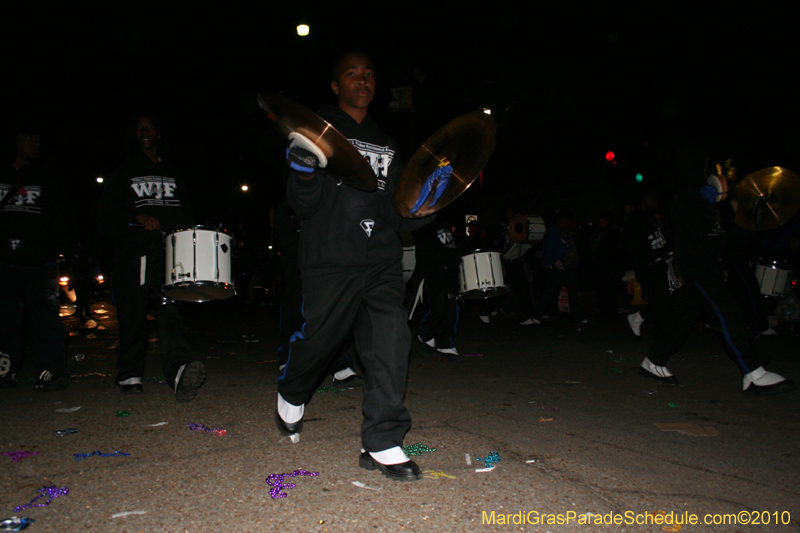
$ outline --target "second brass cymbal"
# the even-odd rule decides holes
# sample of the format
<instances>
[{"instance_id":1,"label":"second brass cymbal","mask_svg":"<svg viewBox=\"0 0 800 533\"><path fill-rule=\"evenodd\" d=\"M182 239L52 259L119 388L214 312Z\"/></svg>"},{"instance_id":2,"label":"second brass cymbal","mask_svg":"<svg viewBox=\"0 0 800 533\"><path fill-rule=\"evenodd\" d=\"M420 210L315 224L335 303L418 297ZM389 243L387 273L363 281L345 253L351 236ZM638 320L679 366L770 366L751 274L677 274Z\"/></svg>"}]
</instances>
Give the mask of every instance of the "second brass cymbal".
<instances>
[{"instance_id":1,"label":"second brass cymbal","mask_svg":"<svg viewBox=\"0 0 800 533\"><path fill-rule=\"evenodd\" d=\"M289 99L275 93L265 92L258 95L259 106L266 112L266 116L274 123L282 134L287 137L292 133L299 133L308 139L321 150L327 160L327 166L323 169L353 188L365 191L371 191L377 189L377 179L375 173L365 159L351 143L329 123L303 106Z\"/></svg>"},{"instance_id":2,"label":"second brass cymbal","mask_svg":"<svg viewBox=\"0 0 800 533\"><path fill-rule=\"evenodd\" d=\"M488 115L478 110L456 118L434 133L415 153L402 173L395 191L394 202L395 208L403 217L414 218L427 216L441 209L454 200L470 186L488 161L494 148L496 139L496 122ZM438 170L443 168L453 169L446 181L432 183L434 188L428 192L425 187L430 184L429 177Z\"/></svg>"},{"instance_id":3,"label":"second brass cymbal","mask_svg":"<svg viewBox=\"0 0 800 533\"><path fill-rule=\"evenodd\" d=\"M769 167L750 174L737 184L738 205L734 222L740 227L754 231L761 231L773 229L785 223L795 215L800 205L800 178L790 170L780 167Z\"/></svg>"}]
</instances>

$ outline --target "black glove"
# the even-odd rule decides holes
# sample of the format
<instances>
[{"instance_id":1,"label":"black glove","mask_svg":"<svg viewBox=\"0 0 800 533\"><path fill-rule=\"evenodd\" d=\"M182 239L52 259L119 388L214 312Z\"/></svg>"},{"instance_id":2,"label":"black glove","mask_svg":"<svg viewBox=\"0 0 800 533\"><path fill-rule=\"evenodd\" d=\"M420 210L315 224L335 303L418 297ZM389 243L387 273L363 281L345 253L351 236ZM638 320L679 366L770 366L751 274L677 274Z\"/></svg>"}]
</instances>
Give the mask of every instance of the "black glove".
<instances>
[{"instance_id":1,"label":"black glove","mask_svg":"<svg viewBox=\"0 0 800 533\"><path fill-rule=\"evenodd\" d=\"M298 172L305 174L314 174L316 170L319 166L320 162L316 155L309 151L297 145L287 149L286 154L286 158L291 168Z\"/></svg>"}]
</instances>

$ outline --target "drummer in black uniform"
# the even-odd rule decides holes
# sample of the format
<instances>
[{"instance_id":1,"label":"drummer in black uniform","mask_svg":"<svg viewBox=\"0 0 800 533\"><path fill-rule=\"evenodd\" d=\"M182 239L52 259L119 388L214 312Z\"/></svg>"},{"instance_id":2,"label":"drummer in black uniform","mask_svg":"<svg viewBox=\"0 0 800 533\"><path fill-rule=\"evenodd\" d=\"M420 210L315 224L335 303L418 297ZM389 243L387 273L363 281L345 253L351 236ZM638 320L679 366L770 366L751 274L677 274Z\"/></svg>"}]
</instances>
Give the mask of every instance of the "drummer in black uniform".
<instances>
[{"instance_id":1,"label":"drummer in black uniform","mask_svg":"<svg viewBox=\"0 0 800 533\"><path fill-rule=\"evenodd\" d=\"M162 370L168 384L174 388L177 402L191 401L206 378L205 366L193 357L176 304L162 297L165 266L162 227L185 227L194 224L187 188L175 167L166 161L166 140L161 125L152 114L142 113L133 120L128 135L128 156L126 162L112 175L101 199L98 211L98 227L100 234L114 241L115 248L112 292L118 315L120 341L117 350L117 376L115 380L124 393L141 393L148 337L146 323L149 304L157 304L157 313Z\"/></svg>"}]
</instances>

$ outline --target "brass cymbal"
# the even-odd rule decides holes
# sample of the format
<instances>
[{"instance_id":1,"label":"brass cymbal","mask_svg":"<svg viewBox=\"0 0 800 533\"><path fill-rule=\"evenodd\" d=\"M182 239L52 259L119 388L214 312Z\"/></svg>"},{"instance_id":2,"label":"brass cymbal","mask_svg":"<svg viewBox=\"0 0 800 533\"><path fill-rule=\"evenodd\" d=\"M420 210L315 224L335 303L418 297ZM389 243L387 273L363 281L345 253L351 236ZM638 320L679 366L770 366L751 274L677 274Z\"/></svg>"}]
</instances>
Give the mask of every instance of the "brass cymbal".
<instances>
[{"instance_id":1,"label":"brass cymbal","mask_svg":"<svg viewBox=\"0 0 800 533\"><path fill-rule=\"evenodd\" d=\"M520 213L518 213L509 221L508 230L509 235L512 240L517 243L522 243L528 239L530 221L529 223L528 217Z\"/></svg>"},{"instance_id":2,"label":"brass cymbal","mask_svg":"<svg viewBox=\"0 0 800 533\"><path fill-rule=\"evenodd\" d=\"M478 110L461 116L448 123L431 136L414 154L400 177L394 196L394 208L405 218L415 218L427 216L441 209L453 201L469 187L480 173L487 162L494 148L496 139L496 122L488 115ZM453 169L445 184L437 189L437 182L418 209L414 209L426 184L430 185L428 178L438 169L445 168L449 165Z\"/></svg>"},{"instance_id":3,"label":"brass cymbal","mask_svg":"<svg viewBox=\"0 0 800 533\"><path fill-rule=\"evenodd\" d=\"M754 231L769 230L778 227L786 222L794 216L800 206L800 178L790 170L780 167L769 167L750 174L737 184L738 205L734 222L740 227Z\"/></svg>"},{"instance_id":4,"label":"brass cymbal","mask_svg":"<svg viewBox=\"0 0 800 533\"><path fill-rule=\"evenodd\" d=\"M261 108L284 136L288 137L292 133L299 133L311 141L316 147L320 149L328 161L325 170L351 187L365 191L371 191L377 189L377 179L375 173L365 159L349 141L329 123L303 106L289 99L275 93L265 92L258 95L258 103Z\"/></svg>"}]
</instances>

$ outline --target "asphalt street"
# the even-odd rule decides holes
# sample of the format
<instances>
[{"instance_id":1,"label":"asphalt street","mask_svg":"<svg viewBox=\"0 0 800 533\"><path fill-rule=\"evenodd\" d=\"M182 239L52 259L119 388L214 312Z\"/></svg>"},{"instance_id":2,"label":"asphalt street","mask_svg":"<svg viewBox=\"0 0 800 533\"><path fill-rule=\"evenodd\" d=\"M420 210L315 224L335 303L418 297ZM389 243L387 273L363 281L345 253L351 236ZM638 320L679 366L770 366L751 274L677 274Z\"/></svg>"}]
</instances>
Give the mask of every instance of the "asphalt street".
<instances>
[{"instance_id":1,"label":"asphalt street","mask_svg":"<svg viewBox=\"0 0 800 533\"><path fill-rule=\"evenodd\" d=\"M32 391L35 376L30 350L16 388L0 391L0 452L26 451L37 455L0 457L0 520L15 515L33 518L29 532L203 532L214 531L391 532L525 531L529 532L800 531L800 392L753 398L742 394L740 375L714 332L700 326L669 364L682 386L669 389L636 374L653 332L645 327L641 343L633 340L622 322L593 321L579 328L562 316L528 327L517 326L514 314L501 313L487 326L473 313L463 314L456 344L463 357L453 364L412 351L406 402L414 419L405 444L431 450L414 457L426 476L416 483L398 483L359 468L361 388L335 390L325 381L307 408L300 443L281 440L274 423L278 313L271 307L245 307L230 301L183 305L182 313L197 356L207 367L208 379L192 403L177 404L169 386L158 383L160 368L156 338L151 341L143 395L124 395L114 384L114 346L118 337L113 305L102 301L94 306L98 329L80 329L77 319L67 318L71 380L67 391L44 393ZM769 369L800 381L798 337L786 334L763 339L774 360ZM69 489L45 506L13 511L38 497L43 486ZM317 474L283 478L285 498L272 498L267 480L300 470ZM206 430L192 431L190 423L227 431L222 437ZM74 427L78 432L59 437L54 432ZM683 524L653 523L671 518ZM482 473L487 457L494 468Z\"/></svg>"}]
</instances>

